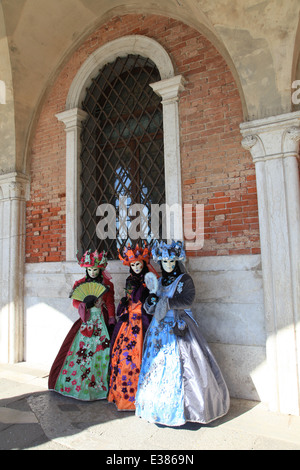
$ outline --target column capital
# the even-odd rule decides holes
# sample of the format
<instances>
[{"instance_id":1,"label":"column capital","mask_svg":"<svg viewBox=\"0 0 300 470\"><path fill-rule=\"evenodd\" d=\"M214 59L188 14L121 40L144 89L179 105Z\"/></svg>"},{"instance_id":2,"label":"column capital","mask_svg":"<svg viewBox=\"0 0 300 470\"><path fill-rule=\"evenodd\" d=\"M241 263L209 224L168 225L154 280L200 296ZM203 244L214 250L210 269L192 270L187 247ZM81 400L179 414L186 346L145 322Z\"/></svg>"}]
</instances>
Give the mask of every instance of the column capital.
<instances>
[{"instance_id":1,"label":"column capital","mask_svg":"<svg viewBox=\"0 0 300 470\"><path fill-rule=\"evenodd\" d=\"M75 127L81 125L82 121L83 121L88 117L88 113L87 113L83 110L80 108L74 108L67 110L60 113L56 114L56 118L65 124L65 129L66 131L71 130Z\"/></svg>"},{"instance_id":2,"label":"column capital","mask_svg":"<svg viewBox=\"0 0 300 470\"><path fill-rule=\"evenodd\" d=\"M22 173L14 172L10 172L12 173L8 173L0 175L0 200L13 200L11 199L27 200L29 199L30 179L28 176Z\"/></svg>"},{"instance_id":3,"label":"column capital","mask_svg":"<svg viewBox=\"0 0 300 470\"><path fill-rule=\"evenodd\" d=\"M178 75L173 77L166 79L160 81L152 84L150 84L155 93L162 97L162 103L165 104L169 102L173 102L178 100L178 96L180 91L184 90L185 79L182 75Z\"/></svg>"},{"instance_id":4,"label":"column capital","mask_svg":"<svg viewBox=\"0 0 300 470\"><path fill-rule=\"evenodd\" d=\"M285 114L247 122L240 124L240 130L243 137L242 144L243 148L251 152L254 162L270 160L271 159L291 157L298 157L300 136L300 111Z\"/></svg>"}]
</instances>

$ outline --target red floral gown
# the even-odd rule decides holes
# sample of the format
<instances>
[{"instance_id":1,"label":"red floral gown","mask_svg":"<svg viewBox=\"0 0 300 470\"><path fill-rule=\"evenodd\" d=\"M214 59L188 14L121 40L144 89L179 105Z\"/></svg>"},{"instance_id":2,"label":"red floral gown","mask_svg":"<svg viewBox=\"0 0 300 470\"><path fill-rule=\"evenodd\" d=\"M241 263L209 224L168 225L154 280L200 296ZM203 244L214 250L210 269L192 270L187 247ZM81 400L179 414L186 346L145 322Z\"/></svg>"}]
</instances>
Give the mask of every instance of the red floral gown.
<instances>
[{"instance_id":1,"label":"red floral gown","mask_svg":"<svg viewBox=\"0 0 300 470\"><path fill-rule=\"evenodd\" d=\"M108 331L109 318L115 319L114 292L114 286L105 276L102 282L110 288L102 297L103 300L101 308L93 307L87 311L84 307L83 314L79 301L73 300L74 307L78 308L81 317L76 321L66 337L54 362L50 372L48 385L50 389L66 396L88 401L103 399L107 397L108 389L108 373L110 350L110 337ZM85 277L75 283L73 289L82 283L89 280Z\"/></svg>"}]
</instances>

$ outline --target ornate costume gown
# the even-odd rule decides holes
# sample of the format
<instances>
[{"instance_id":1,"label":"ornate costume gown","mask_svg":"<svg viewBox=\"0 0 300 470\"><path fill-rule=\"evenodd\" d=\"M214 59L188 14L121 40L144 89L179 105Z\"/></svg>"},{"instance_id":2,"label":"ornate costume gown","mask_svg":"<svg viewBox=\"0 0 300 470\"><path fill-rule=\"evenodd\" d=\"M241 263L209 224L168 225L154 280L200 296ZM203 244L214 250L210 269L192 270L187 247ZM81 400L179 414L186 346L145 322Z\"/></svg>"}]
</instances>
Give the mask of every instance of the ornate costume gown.
<instances>
[{"instance_id":1,"label":"ornate costume gown","mask_svg":"<svg viewBox=\"0 0 300 470\"><path fill-rule=\"evenodd\" d=\"M142 417L150 422L159 423L170 426L180 426L188 421L202 423L208 423L226 414L229 408L229 393L221 372L217 363L205 340L199 332L199 328L189 308L194 300L195 292L193 281L188 274L180 274L171 284L164 286L160 280L157 294L161 301L155 306L145 305L146 310L154 315L145 337L144 344L143 358L136 398L136 415ZM158 309L167 311L165 316L159 321Z\"/></svg>"},{"instance_id":2,"label":"ornate costume gown","mask_svg":"<svg viewBox=\"0 0 300 470\"><path fill-rule=\"evenodd\" d=\"M150 322L150 318L143 308L143 304L149 292L144 283L144 275L135 275L131 274L126 281L126 288L128 292L128 297L127 302L121 301L117 310L117 314L120 318L114 330L111 342L110 383L108 401L114 402L119 410L135 410L135 398L142 357L143 339Z\"/></svg>"},{"instance_id":3,"label":"ornate costume gown","mask_svg":"<svg viewBox=\"0 0 300 470\"><path fill-rule=\"evenodd\" d=\"M114 297L114 285L105 277L101 282L110 288L102 297L102 303L101 308L93 307L87 310L79 301L73 300L74 307L78 308L80 317L74 324L64 341L50 371L48 387L53 390L63 395L87 401L106 399L108 391L108 376L110 337L108 331L108 320L114 318L115 314ZM73 289L83 282L91 280L86 277L75 283Z\"/></svg>"}]
</instances>

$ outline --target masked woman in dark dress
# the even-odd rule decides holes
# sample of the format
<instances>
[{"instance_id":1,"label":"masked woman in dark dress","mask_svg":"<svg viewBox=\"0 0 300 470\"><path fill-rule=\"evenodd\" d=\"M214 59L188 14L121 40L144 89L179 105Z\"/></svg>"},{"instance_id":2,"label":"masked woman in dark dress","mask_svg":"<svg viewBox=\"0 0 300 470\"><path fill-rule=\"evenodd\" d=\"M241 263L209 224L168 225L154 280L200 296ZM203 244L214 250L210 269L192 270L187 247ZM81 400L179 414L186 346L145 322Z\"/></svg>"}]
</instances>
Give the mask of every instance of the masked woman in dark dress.
<instances>
[{"instance_id":1,"label":"masked woman in dark dress","mask_svg":"<svg viewBox=\"0 0 300 470\"><path fill-rule=\"evenodd\" d=\"M206 424L226 414L229 410L230 400L227 387L218 365L206 341L202 335L190 309L195 297L195 289L193 281L190 275L186 273L181 262L186 258L182 242L173 242L169 244L156 242L152 250L153 260L161 262L162 274L156 289L151 290L146 278L146 283L151 292L144 305L145 310L153 316L144 341L143 357L136 398L136 415L145 419L150 422L163 424L169 426L181 426L188 421Z\"/></svg>"},{"instance_id":2,"label":"masked woman in dark dress","mask_svg":"<svg viewBox=\"0 0 300 470\"><path fill-rule=\"evenodd\" d=\"M144 336L146 332L152 317L145 312L143 304L149 294L144 279L145 274L150 271L155 272L150 263L150 259L151 253L146 245L141 247L136 244L135 248L130 247L126 247L123 252L123 256L119 253L119 257L122 261L124 265L129 267L130 273L126 280L125 291L126 295L121 300L118 307L117 312L118 321L115 327L111 341L110 382L110 388L108 397L108 401L114 402L119 410L135 410L135 398L141 363Z\"/></svg>"}]
</instances>

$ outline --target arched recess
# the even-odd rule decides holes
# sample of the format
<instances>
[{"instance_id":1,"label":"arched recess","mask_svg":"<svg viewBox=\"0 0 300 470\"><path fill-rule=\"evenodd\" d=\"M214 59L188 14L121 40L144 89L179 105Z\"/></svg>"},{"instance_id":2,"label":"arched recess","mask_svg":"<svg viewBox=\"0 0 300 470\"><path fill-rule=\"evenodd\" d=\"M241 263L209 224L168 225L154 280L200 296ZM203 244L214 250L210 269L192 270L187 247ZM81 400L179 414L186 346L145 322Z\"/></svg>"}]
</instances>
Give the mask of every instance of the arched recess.
<instances>
[{"instance_id":1,"label":"arched recess","mask_svg":"<svg viewBox=\"0 0 300 470\"><path fill-rule=\"evenodd\" d=\"M179 129L178 106L179 93L184 87L184 78L180 75L175 76L173 65L169 56L163 47L156 41L145 36L135 35L130 35L112 41L97 49L83 64L76 75L71 85L66 102L66 110L56 115L57 119L65 124L66 138L66 261L73 261L77 250L80 245L79 241L80 235L80 211L79 204L80 184L79 175L80 135L82 124L86 117L86 113L80 108L87 88L103 66L119 57L129 54L137 54L151 59L156 64L162 80L151 85L155 92L162 97L164 132L164 152L166 199L167 206L172 207L176 210L176 233L172 232L175 228L167 225L170 237L183 238L182 221L182 204L180 158Z\"/></svg>"}]
</instances>

